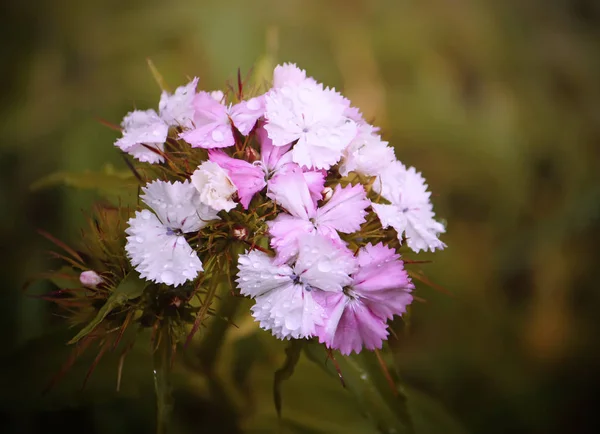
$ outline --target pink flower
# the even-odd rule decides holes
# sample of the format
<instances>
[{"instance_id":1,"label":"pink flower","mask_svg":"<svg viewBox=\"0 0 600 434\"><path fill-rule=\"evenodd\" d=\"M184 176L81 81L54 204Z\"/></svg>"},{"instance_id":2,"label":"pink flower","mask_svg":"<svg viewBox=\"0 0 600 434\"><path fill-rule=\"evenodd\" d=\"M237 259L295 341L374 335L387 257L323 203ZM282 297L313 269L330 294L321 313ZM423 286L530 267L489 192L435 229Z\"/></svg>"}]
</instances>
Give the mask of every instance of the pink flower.
<instances>
[{"instance_id":1,"label":"pink flower","mask_svg":"<svg viewBox=\"0 0 600 434\"><path fill-rule=\"evenodd\" d=\"M257 138L261 146L261 153L260 160L250 163L244 160L232 158L220 150L209 150L209 159L217 164L227 172L229 177L237 188L240 201L244 208L248 209L249 204L255 194L261 191L265 186L269 185L273 176L299 167L291 161L290 147L274 147L263 128L259 127L256 131ZM321 171L305 171L303 175L315 203L321 196L324 184L324 178L325 174Z\"/></svg>"},{"instance_id":2,"label":"pink flower","mask_svg":"<svg viewBox=\"0 0 600 434\"><path fill-rule=\"evenodd\" d=\"M233 106L227 106L214 98L212 94L207 92L199 92L195 97L193 102L194 110L193 123L195 128L182 133L180 137L195 147L200 147L209 149L233 146L235 142L232 129L232 125L244 135L246 135L252 130L257 120L264 114L264 100L262 96L243 101Z\"/></svg>"},{"instance_id":3,"label":"pink flower","mask_svg":"<svg viewBox=\"0 0 600 434\"><path fill-rule=\"evenodd\" d=\"M336 186L329 201L319 208L312 198L307 184L301 171L297 167L273 178L268 195L288 212L282 213L268 223L271 238L271 246L276 249L280 261L284 262L296 254L298 250L298 240L306 234L316 232L327 237L340 246L345 246L337 232L350 233L359 230L366 214L365 209L371 204L366 198L366 194L362 185L349 185L343 188L339 185Z\"/></svg>"},{"instance_id":4,"label":"pink flower","mask_svg":"<svg viewBox=\"0 0 600 434\"><path fill-rule=\"evenodd\" d=\"M230 179L237 188L237 192L240 199L240 202L245 209L248 209L249 204L253 196L264 188L266 184L264 171L257 165L252 164L244 160L232 158L220 150L209 150L209 160L217 164L226 171Z\"/></svg>"},{"instance_id":5,"label":"pink flower","mask_svg":"<svg viewBox=\"0 0 600 434\"><path fill-rule=\"evenodd\" d=\"M388 334L386 320L406 312L406 308L412 301L411 291L415 288L403 267L403 263L393 249L379 244L374 246L369 244L360 250L357 259L359 268L352 276L352 283L341 293L314 293L313 298L325 310L327 318L324 325L318 325L315 330L319 340L330 348L335 348L347 355L354 351L358 353L364 347L370 350L381 348L383 340L387 339Z\"/></svg>"}]
</instances>

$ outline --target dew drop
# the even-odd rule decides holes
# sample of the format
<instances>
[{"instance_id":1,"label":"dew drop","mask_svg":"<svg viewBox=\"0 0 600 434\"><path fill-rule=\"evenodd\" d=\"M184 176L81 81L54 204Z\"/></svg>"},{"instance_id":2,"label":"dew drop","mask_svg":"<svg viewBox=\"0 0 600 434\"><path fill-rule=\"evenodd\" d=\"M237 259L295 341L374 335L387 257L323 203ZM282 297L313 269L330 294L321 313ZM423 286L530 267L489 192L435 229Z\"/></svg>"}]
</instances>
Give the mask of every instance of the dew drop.
<instances>
[{"instance_id":1,"label":"dew drop","mask_svg":"<svg viewBox=\"0 0 600 434\"><path fill-rule=\"evenodd\" d=\"M183 245L187 243L184 237L181 236L177 238L177 244L179 245Z\"/></svg>"},{"instance_id":2,"label":"dew drop","mask_svg":"<svg viewBox=\"0 0 600 434\"><path fill-rule=\"evenodd\" d=\"M150 219L151 215L151 212L148 210L143 210L141 213L141 215L142 219L146 220Z\"/></svg>"},{"instance_id":3,"label":"dew drop","mask_svg":"<svg viewBox=\"0 0 600 434\"><path fill-rule=\"evenodd\" d=\"M141 237L138 236L135 238L136 242L141 243L145 240Z\"/></svg>"},{"instance_id":4,"label":"dew drop","mask_svg":"<svg viewBox=\"0 0 600 434\"><path fill-rule=\"evenodd\" d=\"M211 134L212 139L216 142L221 142L224 140L224 136L222 132L218 130L213 130Z\"/></svg>"},{"instance_id":5,"label":"dew drop","mask_svg":"<svg viewBox=\"0 0 600 434\"><path fill-rule=\"evenodd\" d=\"M318 263L317 267L319 271L326 273L331 271L332 267L330 262L328 261L322 261Z\"/></svg>"},{"instance_id":6,"label":"dew drop","mask_svg":"<svg viewBox=\"0 0 600 434\"><path fill-rule=\"evenodd\" d=\"M160 278L162 282L168 285L172 285L174 283L175 277L174 273L170 271L163 271L165 272L161 273Z\"/></svg>"}]
</instances>

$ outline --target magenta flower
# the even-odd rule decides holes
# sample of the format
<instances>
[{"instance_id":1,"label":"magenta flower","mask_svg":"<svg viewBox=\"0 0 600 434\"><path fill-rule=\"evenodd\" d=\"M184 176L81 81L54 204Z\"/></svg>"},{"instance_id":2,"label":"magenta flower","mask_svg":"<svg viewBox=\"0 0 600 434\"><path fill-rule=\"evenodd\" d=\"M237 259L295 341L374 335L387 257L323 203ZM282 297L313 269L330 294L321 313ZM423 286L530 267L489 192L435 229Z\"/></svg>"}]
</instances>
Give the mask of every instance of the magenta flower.
<instances>
[{"instance_id":1,"label":"magenta flower","mask_svg":"<svg viewBox=\"0 0 600 434\"><path fill-rule=\"evenodd\" d=\"M315 330L319 340L330 348L338 349L343 354L347 355L354 351L358 353L364 347L371 350L381 347L388 334L386 321L396 315L401 315L406 312L406 308L412 301L411 291L415 288L395 251L381 243L374 246L369 244L360 250L357 258L358 269L352 276L352 283L340 293L332 293L316 292L312 297L325 310L327 318L324 325L318 325Z\"/></svg>"},{"instance_id":2,"label":"magenta flower","mask_svg":"<svg viewBox=\"0 0 600 434\"><path fill-rule=\"evenodd\" d=\"M193 122L194 128L182 133L180 137L195 147L200 147L209 149L233 146L235 142L232 129L232 125L245 136L250 132L258 119L264 114L264 100L262 96L243 101L233 106L224 104L215 98L221 96L220 94L213 94L206 92L199 92L195 97L193 102L194 110Z\"/></svg>"},{"instance_id":3,"label":"magenta flower","mask_svg":"<svg viewBox=\"0 0 600 434\"><path fill-rule=\"evenodd\" d=\"M340 246L345 246L338 233L351 233L360 229L360 225L365 221L366 209L371 203L366 199L366 194L362 185L349 185L343 188L339 185L336 186L330 199L322 206L318 208L310 193L309 188L301 171L297 168L275 176L270 185L269 197L281 205L288 213L281 213L273 220L268 223L271 240L271 246L276 249L280 261L285 262L297 253L298 247L298 239L307 234L315 232L327 237Z\"/></svg>"}]
</instances>

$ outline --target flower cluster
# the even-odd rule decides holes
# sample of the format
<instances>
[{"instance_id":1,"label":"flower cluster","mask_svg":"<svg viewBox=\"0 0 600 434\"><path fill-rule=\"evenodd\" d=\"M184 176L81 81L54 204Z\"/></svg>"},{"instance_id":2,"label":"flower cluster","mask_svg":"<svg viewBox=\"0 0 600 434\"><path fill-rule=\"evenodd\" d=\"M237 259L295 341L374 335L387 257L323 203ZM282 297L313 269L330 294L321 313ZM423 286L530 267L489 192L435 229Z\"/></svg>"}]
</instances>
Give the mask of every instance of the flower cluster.
<instances>
[{"instance_id":1,"label":"flower cluster","mask_svg":"<svg viewBox=\"0 0 600 434\"><path fill-rule=\"evenodd\" d=\"M204 271L203 263L221 252L212 247L219 228L235 228L232 238L246 242L245 252L236 257L238 292L255 300L251 313L261 327L282 339L314 337L345 354L379 348L388 335L387 320L406 312L414 286L399 255L404 245L415 252L445 248L439 237L445 227L435 220L427 185L420 173L398 161L393 150L350 102L334 89L323 86L292 63L275 67L271 89L247 99L240 90L236 95L197 90L198 78L170 93L163 91L157 112L137 110L127 114L122 123L122 136L115 145L138 160L159 167L177 167L168 177L163 170L142 188L141 201L146 205L128 221L126 251L133 267L148 281L176 287L196 283ZM181 161L182 146L191 157Z\"/></svg>"}]
</instances>

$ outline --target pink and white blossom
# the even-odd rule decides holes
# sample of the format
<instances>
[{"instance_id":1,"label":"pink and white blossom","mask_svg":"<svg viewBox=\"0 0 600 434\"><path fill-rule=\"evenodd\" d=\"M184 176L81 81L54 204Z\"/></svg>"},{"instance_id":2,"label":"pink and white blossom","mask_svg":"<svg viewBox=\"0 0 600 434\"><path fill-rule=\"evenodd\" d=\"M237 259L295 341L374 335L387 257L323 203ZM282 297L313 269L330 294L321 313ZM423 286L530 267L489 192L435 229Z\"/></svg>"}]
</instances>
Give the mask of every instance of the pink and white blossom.
<instances>
[{"instance_id":1,"label":"pink and white blossom","mask_svg":"<svg viewBox=\"0 0 600 434\"><path fill-rule=\"evenodd\" d=\"M295 169L275 177L270 187L269 197L285 209L288 213L281 213L273 220L268 222L271 245L278 253L279 260L285 262L298 252L298 241L307 234L318 233L328 238L341 247L345 245L340 238L338 232L351 233L360 229L360 225L365 221L366 209L371 203L366 199L366 194L362 185L348 185L342 188L340 184L336 185L330 199L325 204L318 208L311 195L301 170Z\"/></svg>"},{"instance_id":2,"label":"pink and white blossom","mask_svg":"<svg viewBox=\"0 0 600 434\"><path fill-rule=\"evenodd\" d=\"M264 114L264 101L262 96L243 101L235 105L227 105L215 98L222 97L222 94L213 94L206 92L199 92L195 97L193 103L194 110L193 123L193 128L180 134L180 137L195 147L200 147L209 149L233 146L235 142L232 127L233 126L245 136L250 132L258 119Z\"/></svg>"},{"instance_id":3,"label":"pink and white blossom","mask_svg":"<svg viewBox=\"0 0 600 434\"><path fill-rule=\"evenodd\" d=\"M399 257L394 250L381 244L375 245L369 244L360 250L357 258L358 268L352 276L352 283L341 293L315 293L315 300L325 310L326 319L323 325L317 325L316 332L319 340L331 348L337 349L347 355L353 352L360 352L363 347L369 350L381 348L383 340L387 339L388 334L386 321L394 316L404 314L408 305L412 302L411 290L415 289Z\"/></svg>"},{"instance_id":4,"label":"pink and white blossom","mask_svg":"<svg viewBox=\"0 0 600 434\"><path fill-rule=\"evenodd\" d=\"M348 251L338 248L328 240L316 234L302 239L297 259L294 263L280 264L263 252L255 250L239 256L237 282L241 294L255 298L256 302L252 309L252 314L263 329L269 330L279 339L302 338L314 336L316 327L325 323L325 311L313 298L316 293L325 292L341 292L343 287L351 282L349 275L355 270L356 260Z\"/></svg>"},{"instance_id":5,"label":"pink and white blossom","mask_svg":"<svg viewBox=\"0 0 600 434\"><path fill-rule=\"evenodd\" d=\"M388 167L378 178L373 185L373 189L392 204L372 204L373 209L378 216L384 228L393 227L398 234L398 238L402 241L402 233L407 238L406 244L415 252L439 249L447 247L439 238L439 234L444 233L446 228L434 219L435 215L430 200L431 193L427 191L427 185L424 178L412 167L407 169L401 162L395 162Z\"/></svg>"}]
</instances>

